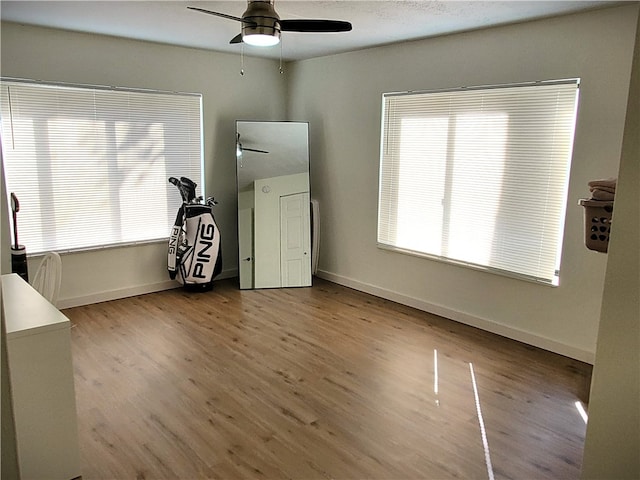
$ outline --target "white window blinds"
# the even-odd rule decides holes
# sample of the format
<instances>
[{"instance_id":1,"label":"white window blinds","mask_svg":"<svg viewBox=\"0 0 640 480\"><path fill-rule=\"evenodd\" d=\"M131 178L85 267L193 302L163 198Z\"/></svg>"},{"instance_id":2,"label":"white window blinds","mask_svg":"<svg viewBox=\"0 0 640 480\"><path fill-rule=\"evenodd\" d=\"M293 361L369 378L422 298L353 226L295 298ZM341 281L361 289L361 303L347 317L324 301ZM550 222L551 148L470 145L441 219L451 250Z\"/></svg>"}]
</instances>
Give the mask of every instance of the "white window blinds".
<instances>
[{"instance_id":1,"label":"white window blinds","mask_svg":"<svg viewBox=\"0 0 640 480\"><path fill-rule=\"evenodd\" d=\"M202 185L202 144L201 95L89 87L81 87L3 80L1 84L2 120L2 145L8 191L16 194L20 202L18 225L20 243L25 245L28 253L90 248L163 239L167 238L181 202L180 193L167 181L170 176L185 176Z\"/></svg>"},{"instance_id":2,"label":"white window blinds","mask_svg":"<svg viewBox=\"0 0 640 480\"><path fill-rule=\"evenodd\" d=\"M578 80L418 93L384 94L383 102L378 228L378 246L498 271L557 286L566 202L567 188L577 108Z\"/></svg>"}]
</instances>

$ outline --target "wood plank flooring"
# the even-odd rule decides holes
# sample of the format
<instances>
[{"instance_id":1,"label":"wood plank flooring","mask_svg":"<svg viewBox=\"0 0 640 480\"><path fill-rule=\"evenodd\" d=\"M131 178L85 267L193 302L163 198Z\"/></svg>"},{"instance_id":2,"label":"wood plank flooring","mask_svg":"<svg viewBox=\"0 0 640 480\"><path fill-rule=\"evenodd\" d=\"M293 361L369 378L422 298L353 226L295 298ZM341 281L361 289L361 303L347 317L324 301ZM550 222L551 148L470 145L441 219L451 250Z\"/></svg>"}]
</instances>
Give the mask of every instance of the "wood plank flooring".
<instances>
[{"instance_id":1,"label":"wood plank flooring","mask_svg":"<svg viewBox=\"0 0 640 480\"><path fill-rule=\"evenodd\" d=\"M575 406L591 367L584 364L315 278L313 288L239 291L234 280L217 281L212 292L193 294L180 289L64 310L73 324L72 340L83 479L326 479L486 479L579 478L586 427Z\"/></svg>"}]
</instances>

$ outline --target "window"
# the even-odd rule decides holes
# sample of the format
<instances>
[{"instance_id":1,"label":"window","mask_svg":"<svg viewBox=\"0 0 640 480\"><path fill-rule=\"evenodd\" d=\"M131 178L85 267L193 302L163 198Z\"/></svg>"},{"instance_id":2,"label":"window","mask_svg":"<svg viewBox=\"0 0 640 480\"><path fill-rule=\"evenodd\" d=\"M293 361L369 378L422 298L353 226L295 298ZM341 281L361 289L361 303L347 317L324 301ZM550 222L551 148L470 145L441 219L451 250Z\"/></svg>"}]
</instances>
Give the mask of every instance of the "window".
<instances>
[{"instance_id":1,"label":"window","mask_svg":"<svg viewBox=\"0 0 640 480\"><path fill-rule=\"evenodd\" d=\"M19 200L18 226L19 240L30 254L48 251L74 250L167 239L181 201L180 193L167 181L170 176L187 176L202 185L202 142L201 95L113 88L72 86L3 79L1 83L2 123L2 148L8 192L15 192Z\"/></svg>"},{"instance_id":2,"label":"window","mask_svg":"<svg viewBox=\"0 0 640 480\"><path fill-rule=\"evenodd\" d=\"M579 80L572 80L490 87L465 88L448 91L393 93L383 95L383 107L378 225L378 246L503 273L554 285L558 284L559 269L569 173L577 108Z\"/></svg>"}]
</instances>

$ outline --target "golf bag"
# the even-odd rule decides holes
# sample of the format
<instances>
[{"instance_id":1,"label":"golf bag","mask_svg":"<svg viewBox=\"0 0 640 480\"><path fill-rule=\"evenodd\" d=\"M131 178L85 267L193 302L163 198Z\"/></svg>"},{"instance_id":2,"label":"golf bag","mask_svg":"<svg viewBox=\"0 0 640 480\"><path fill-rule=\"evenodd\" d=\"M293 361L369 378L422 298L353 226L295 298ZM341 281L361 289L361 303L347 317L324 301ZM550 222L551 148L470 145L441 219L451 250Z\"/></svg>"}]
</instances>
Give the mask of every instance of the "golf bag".
<instances>
[{"instance_id":1,"label":"golf bag","mask_svg":"<svg viewBox=\"0 0 640 480\"><path fill-rule=\"evenodd\" d=\"M171 279L177 279L187 288L191 290L209 290L213 285L213 279L222 271L222 256L219 230L216 224L212 207L218 203L212 197L202 204L202 197L196 198L196 183L185 177L178 178L172 177L168 180L179 189L183 202L179 210L169 238L168 253L168 271Z\"/></svg>"}]
</instances>

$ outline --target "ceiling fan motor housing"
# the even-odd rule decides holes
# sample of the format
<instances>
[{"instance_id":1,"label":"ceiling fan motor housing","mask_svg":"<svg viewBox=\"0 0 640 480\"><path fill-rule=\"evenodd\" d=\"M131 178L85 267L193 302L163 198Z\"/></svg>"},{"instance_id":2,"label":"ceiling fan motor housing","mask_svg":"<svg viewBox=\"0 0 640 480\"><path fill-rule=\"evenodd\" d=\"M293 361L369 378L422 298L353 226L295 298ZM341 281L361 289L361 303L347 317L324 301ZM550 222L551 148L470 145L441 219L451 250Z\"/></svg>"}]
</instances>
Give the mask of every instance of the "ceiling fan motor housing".
<instances>
[{"instance_id":1,"label":"ceiling fan motor housing","mask_svg":"<svg viewBox=\"0 0 640 480\"><path fill-rule=\"evenodd\" d=\"M250 0L247 9L242 16L243 21L242 26L242 33L243 37L250 35L268 35L279 39L281 30L280 22L280 18L274 9L273 0Z\"/></svg>"}]
</instances>

